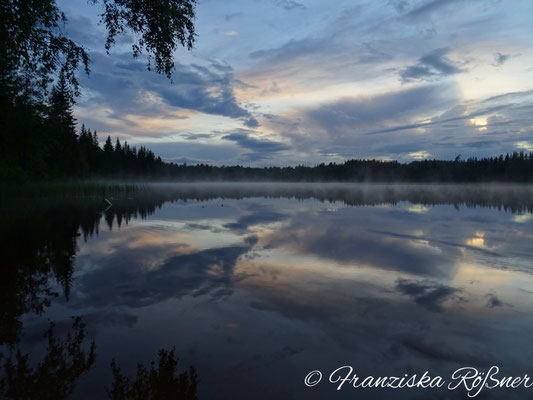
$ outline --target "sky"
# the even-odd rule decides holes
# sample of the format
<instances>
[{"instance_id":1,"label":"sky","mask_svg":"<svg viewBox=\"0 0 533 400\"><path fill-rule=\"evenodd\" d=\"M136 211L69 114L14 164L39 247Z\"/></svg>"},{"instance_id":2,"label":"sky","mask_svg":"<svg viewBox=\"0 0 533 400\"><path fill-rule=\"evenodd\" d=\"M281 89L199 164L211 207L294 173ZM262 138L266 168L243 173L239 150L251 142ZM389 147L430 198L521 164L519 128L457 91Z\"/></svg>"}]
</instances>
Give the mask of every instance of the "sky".
<instances>
[{"instance_id":1,"label":"sky","mask_svg":"<svg viewBox=\"0 0 533 400\"><path fill-rule=\"evenodd\" d=\"M529 0L224 0L200 0L197 7L196 30L198 36L193 50L179 49L175 55L176 68L172 83L165 77L146 70L146 59L133 59L131 52L131 35L123 35L109 54L104 51L105 28L98 24L100 9L84 0L59 0L68 17L67 33L89 50L92 62L90 77L82 76L83 90L74 111L79 123L97 131L102 142L109 135L136 146L145 145L166 161L221 165L278 166L338 162L353 158L409 161L428 158L446 159L490 156L516 151L533 151L533 2Z\"/></svg>"}]
</instances>

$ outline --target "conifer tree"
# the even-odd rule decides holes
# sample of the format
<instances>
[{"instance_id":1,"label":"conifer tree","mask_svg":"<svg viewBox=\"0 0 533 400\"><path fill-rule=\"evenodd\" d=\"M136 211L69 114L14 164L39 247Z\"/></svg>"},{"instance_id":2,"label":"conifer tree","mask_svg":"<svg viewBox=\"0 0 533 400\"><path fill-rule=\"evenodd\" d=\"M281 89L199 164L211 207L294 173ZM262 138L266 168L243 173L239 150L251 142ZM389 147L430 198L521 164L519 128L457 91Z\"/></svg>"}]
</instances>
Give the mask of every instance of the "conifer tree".
<instances>
[{"instance_id":1,"label":"conifer tree","mask_svg":"<svg viewBox=\"0 0 533 400\"><path fill-rule=\"evenodd\" d=\"M117 156L122 152L122 148L118 137L116 140L114 151Z\"/></svg>"},{"instance_id":2,"label":"conifer tree","mask_svg":"<svg viewBox=\"0 0 533 400\"><path fill-rule=\"evenodd\" d=\"M103 149L105 154L108 155L113 153L113 146L109 134L104 145Z\"/></svg>"},{"instance_id":3,"label":"conifer tree","mask_svg":"<svg viewBox=\"0 0 533 400\"><path fill-rule=\"evenodd\" d=\"M75 131L76 121L73 115L73 109L74 101L70 93L64 73L61 73L57 83L54 86L51 93L50 106L50 117L55 124L61 129L61 133L68 135L75 135Z\"/></svg>"}]
</instances>

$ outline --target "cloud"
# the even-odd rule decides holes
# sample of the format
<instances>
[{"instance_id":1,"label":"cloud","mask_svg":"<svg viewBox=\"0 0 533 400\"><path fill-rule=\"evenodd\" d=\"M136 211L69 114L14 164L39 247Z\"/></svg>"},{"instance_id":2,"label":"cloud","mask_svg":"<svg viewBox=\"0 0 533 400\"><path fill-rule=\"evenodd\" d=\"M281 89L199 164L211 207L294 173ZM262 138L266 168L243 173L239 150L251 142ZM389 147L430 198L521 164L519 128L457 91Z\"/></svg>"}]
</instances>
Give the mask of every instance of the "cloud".
<instances>
[{"instance_id":1,"label":"cloud","mask_svg":"<svg viewBox=\"0 0 533 400\"><path fill-rule=\"evenodd\" d=\"M500 66L504 64L510 57L510 55L508 54L503 54L498 52L494 54L494 58L495 62L493 65L498 66Z\"/></svg>"},{"instance_id":2,"label":"cloud","mask_svg":"<svg viewBox=\"0 0 533 400\"><path fill-rule=\"evenodd\" d=\"M98 110L107 110L105 114L97 116L101 125L98 130L116 131L122 125L123 130L131 134L152 136L172 133L170 125L176 125L175 121L186 116L177 114L187 111L225 117L242 121L245 126L258 127L258 122L249 111L239 104L235 97L234 86L242 87L245 83L241 81L235 81L231 66L212 61L207 65L190 64L188 65L177 63L172 83L165 78L148 71L140 60L131 60L129 54L106 56L99 53L93 53L94 66L91 77L82 79L86 95L79 101L77 112L82 116L81 121L86 123L85 116L90 123L91 117L97 115ZM159 120L163 133L152 125L148 127L142 124L148 120ZM166 125L160 123L166 121Z\"/></svg>"},{"instance_id":3,"label":"cloud","mask_svg":"<svg viewBox=\"0 0 533 400\"><path fill-rule=\"evenodd\" d=\"M244 121L244 125L250 128L256 128L259 126L259 122L255 118L251 117L252 118L247 119Z\"/></svg>"},{"instance_id":4,"label":"cloud","mask_svg":"<svg viewBox=\"0 0 533 400\"><path fill-rule=\"evenodd\" d=\"M449 6L455 3L462 2L465 0L431 0L419 3L413 8L406 14L406 18L415 19L427 18L441 9ZM403 4L404 8L407 5Z\"/></svg>"},{"instance_id":5,"label":"cloud","mask_svg":"<svg viewBox=\"0 0 533 400\"><path fill-rule=\"evenodd\" d=\"M174 255L162 260L156 269L146 269L147 253L161 251L161 249L151 247L147 245L136 249L123 249L119 252L120 256L113 256L100 260L103 267L85 274L80 280L82 295L71 300L79 307L89 303L92 307L115 306L124 305L132 308L143 307L161 302L171 298L179 298L186 295L199 296L208 296L212 298L218 298L231 294L234 282L245 277L234 274L235 265L239 257L249 252L257 242L257 238L249 237L240 244L226 247L212 248L191 253Z\"/></svg>"},{"instance_id":6,"label":"cloud","mask_svg":"<svg viewBox=\"0 0 533 400\"><path fill-rule=\"evenodd\" d=\"M387 4L393 7L397 12L401 13L405 12L408 8L409 7L409 3L408 0L389 0Z\"/></svg>"},{"instance_id":7,"label":"cloud","mask_svg":"<svg viewBox=\"0 0 533 400\"><path fill-rule=\"evenodd\" d=\"M377 49L375 44L372 44L368 42L364 42L361 47L358 51L358 63L363 64L377 64L392 60L393 56L387 52Z\"/></svg>"},{"instance_id":8,"label":"cloud","mask_svg":"<svg viewBox=\"0 0 533 400\"><path fill-rule=\"evenodd\" d=\"M427 127L440 126L445 126L457 129L465 129L465 121L468 121L471 125L477 126L477 123L470 123L472 121L484 116L498 113L511 115L520 118L509 119L505 120L504 124L510 127L514 125L513 122L521 125L527 119L523 113L531 107L533 107L533 90L519 92L512 92L469 103L468 105L464 104L457 104L448 110L439 115L431 116L426 115L427 118L414 124L403 125L399 125L386 129L369 132L370 135ZM496 118L491 119L481 126L491 125L502 125Z\"/></svg>"},{"instance_id":9,"label":"cloud","mask_svg":"<svg viewBox=\"0 0 533 400\"><path fill-rule=\"evenodd\" d=\"M290 60L295 58L313 54L313 51L320 51L327 39L323 38L318 39L314 38L305 38L303 39L295 40L293 39L278 47L274 48L253 51L249 56L253 59L260 59L267 60L270 62L277 62Z\"/></svg>"},{"instance_id":10,"label":"cloud","mask_svg":"<svg viewBox=\"0 0 533 400\"><path fill-rule=\"evenodd\" d=\"M486 295L487 300L486 307L489 308L501 307L504 306L504 303L495 295L491 293L490 293Z\"/></svg>"},{"instance_id":11,"label":"cloud","mask_svg":"<svg viewBox=\"0 0 533 400\"><path fill-rule=\"evenodd\" d=\"M410 152L408 155L412 158L416 160L420 160L427 159L432 156L431 155L431 154L426 151L422 150L423 151Z\"/></svg>"},{"instance_id":12,"label":"cloud","mask_svg":"<svg viewBox=\"0 0 533 400\"><path fill-rule=\"evenodd\" d=\"M103 45L102 36L97 27L89 17L81 15L73 15L67 11L68 22L65 28L68 33L69 38L76 42L81 43L87 48L97 48Z\"/></svg>"},{"instance_id":13,"label":"cloud","mask_svg":"<svg viewBox=\"0 0 533 400\"><path fill-rule=\"evenodd\" d=\"M440 107L445 104L450 104L449 93L441 87L433 85L428 85L392 92L383 93L370 97L346 98L326 104L306 112L306 118L325 130L332 136L340 136L344 134L351 134L368 130L380 126L385 126L389 123L398 123L398 121L404 121L428 112L435 107Z\"/></svg>"},{"instance_id":14,"label":"cloud","mask_svg":"<svg viewBox=\"0 0 533 400\"><path fill-rule=\"evenodd\" d=\"M374 219L366 220L364 216L359 215L358 220L351 216L336 220L331 220L322 216L312 216L307 215L296 215L292 218L278 231L264 238L262 242L265 248L284 248L298 254L311 254L327 260L331 260L356 266L367 266L397 272L436 277L445 273L441 267L444 260L440 254L430 247L421 247L416 245L417 237L412 240L395 236L377 234L363 228L353 228L357 226L372 226L381 223Z\"/></svg>"},{"instance_id":15,"label":"cloud","mask_svg":"<svg viewBox=\"0 0 533 400\"><path fill-rule=\"evenodd\" d=\"M236 142L239 146L252 151L246 155L250 159L262 159L268 157L274 153L291 149L288 145L280 142L266 139L259 139L250 135L254 132L245 129L241 129L223 136L222 139Z\"/></svg>"},{"instance_id":16,"label":"cloud","mask_svg":"<svg viewBox=\"0 0 533 400\"><path fill-rule=\"evenodd\" d=\"M250 113L239 105L236 100L233 92L232 81L233 77L231 73L226 73L222 74L212 70L207 67L194 65L188 66L181 65L177 68L176 75L179 76L175 85L169 85L168 82L147 82L147 86L158 94L171 106L195 110L208 114L219 115L235 118L251 118Z\"/></svg>"},{"instance_id":17,"label":"cloud","mask_svg":"<svg viewBox=\"0 0 533 400\"><path fill-rule=\"evenodd\" d=\"M297 126L284 126L269 118L263 123L275 126L291 139L294 147L303 152L315 149L327 156L353 157L384 156L409 162L414 154L429 153L431 157L452 159L460 152L466 159L470 156L492 156L507 152L515 151L517 147L525 149L533 148L526 139L528 132L533 132L533 121L530 116L533 111L533 92L529 90L522 92L514 92L461 104L453 87L446 84L417 86L394 92L384 93L371 97L345 98L302 111L292 116L294 122L300 120ZM380 135L387 140L376 141L375 135ZM282 121L288 118L281 116Z\"/></svg>"},{"instance_id":18,"label":"cloud","mask_svg":"<svg viewBox=\"0 0 533 400\"><path fill-rule=\"evenodd\" d=\"M259 209L256 212L239 217L237 221L225 224L224 227L238 232L243 233L248 231L250 227L259 224L264 225L269 223L282 221L288 217L286 215L275 211Z\"/></svg>"},{"instance_id":19,"label":"cloud","mask_svg":"<svg viewBox=\"0 0 533 400\"><path fill-rule=\"evenodd\" d=\"M509 60L509 59L521 56L521 54L520 53L516 54L505 54L498 52L493 54L493 58L494 56L494 61L493 66L497 67L501 66Z\"/></svg>"},{"instance_id":20,"label":"cloud","mask_svg":"<svg viewBox=\"0 0 533 400\"><path fill-rule=\"evenodd\" d=\"M440 48L428 53L420 58L418 63L406 68L400 72L400 77L403 82L407 82L415 80L430 80L434 78L452 75L463 72L465 71L460 68L446 56L450 49L448 48Z\"/></svg>"},{"instance_id":21,"label":"cloud","mask_svg":"<svg viewBox=\"0 0 533 400\"><path fill-rule=\"evenodd\" d=\"M232 13L224 15L224 18L226 22L230 22L235 19L242 17L244 14L241 12L234 12L236 13Z\"/></svg>"},{"instance_id":22,"label":"cloud","mask_svg":"<svg viewBox=\"0 0 533 400\"><path fill-rule=\"evenodd\" d=\"M533 143L526 141L515 142L515 147L519 149L525 150L529 152L533 152Z\"/></svg>"},{"instance_id":23,"label":"cloud","mask_svg":"<svg viewBox=\"0 0 533 400\"><path fill-rule=\"evenodd\" d=\"M215 137L216 136L212 133L202 133L196 134L190 133L186 133L181 135L183 139L194 141L205 139L210 139Z\"/></svg>"},{"instance_id":24,"label":"cloud","mask_svg":"<svg viewBox=\"0 0 533 400\"><path fill-rule=\"evenodd\" d=\"M396 286L396 289L402 294L410 296L416 303L433 312L443 312L442 304L448 300L463 301L461 297L456 296L461 290L435 282L425 281L416 281L404 279L398 279Z\"/></svg>"},{"instance_id":25,"label":"cloud","mask_svg":"<svg viewBox=\"0 0 533 400\"><path fill-rule=\"evenodd\" d=\"M273 81L270 87L269 88L265 88L261 91L260 95L263 95L279 93L281 90L276 81Z\"/></svg>"},{"instance_id":26,"label":"cloud","mask_svg":"<svg viewBox=\"0 0 533 400\"><path fill-rule=\"evenodd\" d=\"M193 154L173 154L161 147L168 158L260 165L262 159L280 165L337 161L353 157L411 160L409 155L425 151L437 158L476 155L491 155L516 150L515 144L531 143L532 120L530 111L531 100L507 98L484 103L483 96L528 89L529 75L528 26L521 18L531 7L456 0L382 0L379 6L368 0L356 3L340 2L330 5L294 0L273 0L252 6L234 8L209 2L198 5L198 41L193 52L178 51L174 84L146 70L145 60L132 60L127 36L108 56L103 54L104 29L96 25L97 15L81 12L70 15L69 33L91 49L93 74L88 80L82 78L86 90L76 109L79 122L135 143L138 137L157 137L180 141L179 134L192 133L200 136L188 136L188 141L200 140ZM236 128L254 129L259 127L263 138L277 141L291 148L273 153L266 149L229 157L228 149L238 150L243 146L235 138L220 140L220 135L206 136L215 131L233 133ZM208 140L220 146L224 157L215 155L212 148L204 146ZM223 33L239 32L238 40L228 40ZM473 125L468 119L486 120L486 125ZM444 115L456 107L461 108L457 113ZM304 15L309 24L298 24ZM432 91L427 83L438 83Z\"/></svg>"},{"instance_id":27,"label":"cloud","mask_svg":"<svg viewBox=\"0 0 533 400\"><path fill-rule=\"evenodd\" d=\"M276 5L285 9L286 10L304 9L306 8L304 5L293 0L276 0L275 3Z\"/></svg>"}]
</instances>

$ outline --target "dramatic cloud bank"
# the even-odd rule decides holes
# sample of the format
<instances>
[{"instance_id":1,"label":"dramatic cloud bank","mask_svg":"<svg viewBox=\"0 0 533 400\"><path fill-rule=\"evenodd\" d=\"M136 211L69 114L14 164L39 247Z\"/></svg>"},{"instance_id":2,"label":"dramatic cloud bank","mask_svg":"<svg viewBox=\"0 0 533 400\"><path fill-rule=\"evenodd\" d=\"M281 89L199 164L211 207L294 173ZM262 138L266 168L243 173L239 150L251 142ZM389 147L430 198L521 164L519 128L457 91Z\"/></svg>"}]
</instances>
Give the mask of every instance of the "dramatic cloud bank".
<instances>
[{"instance_id":1,"label":"dramatic cloud bank","mask_svg":"<svg viewBox=\"0 0 533 400\"><path fill-rule=\"evenodd\" d=\"M99 131L101 139L110 134L134 144L146 144L164 158L175 162L259 165L288 165L338 161L353 157L404 160L495 155L501 153L533 149L533 27L529 18L533 13L533 3L527 0L512 1L406 0L351 1L287 0L253 1L233 0L222 3L205 0L198 5L198 42L193 52L177 51L173 82L146 70L146 60L131 58L131 38L123 37L110 56L103 50L104 34L98 23L98 10L82 0L71 1L63 3L69 17L68 32L91 51L92 73L84 82L85 90L76 107L77 120Z\"/></svg>"}]
</instances>

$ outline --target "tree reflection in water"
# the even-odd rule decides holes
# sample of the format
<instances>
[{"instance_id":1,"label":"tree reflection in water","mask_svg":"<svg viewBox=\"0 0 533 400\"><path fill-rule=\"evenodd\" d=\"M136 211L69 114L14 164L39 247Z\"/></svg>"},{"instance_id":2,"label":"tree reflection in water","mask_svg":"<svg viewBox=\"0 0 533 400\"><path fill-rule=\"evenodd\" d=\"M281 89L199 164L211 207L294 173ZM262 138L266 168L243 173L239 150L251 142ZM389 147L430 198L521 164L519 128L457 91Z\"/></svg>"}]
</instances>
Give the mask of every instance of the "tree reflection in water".
<instances>
[{"instance_id":1,"label":"tree reflection in water","mask_svg":"<svg viewBox=\"0 0 533 400\"><path fill-rule=\"evenodd\" d=\"M9 358L1 358L0 397L11 399L64 399L73 394L78 378L93 367L95 355L94 343L86 344L85 324L78 318L74 319L71 334L62 341L55 339L53 323L45 335L48 344L45 356L39 363L18 347L23 330L22 317L30 313L42 314L61 293L68 302L74 277L75 260L81 240L88 240L102 229L118 229L134 218L147 218L166 202L187 201L206 201L219 198L234 199L258 197L302 199L313 198L323 202L341 202L350 206L392 204L405 201L428 206L450 204L460 207L493 207L516 213L533 213L533 191L528 187L504 186L499 187L467 186L376 185L371 188L366 186L283 184L270 187L264 184L200 185L185 184L175 186L155 185L152 191L139 192L129 197L113 199L113 206L105 210L100 198L26 199L0 199L0 252L2 259L0 270L0 344L10 351ZM139 364L135 377L125 377L116 362L111 363L112 385L107 388L110 399L195 399L198 379L194 368L178 375L174 350L160 350L157 360L147 367ZM208 261L219 256L212 248L201 253ZM238 222L225 225L229 229L240 230ZM182 263L188 259L184 256L173 258L175 262Z\"/></svg>"},{"instance_id":2,"label":"tree reflection in water","mask_svg":"<svg viewBox=\"0 0 533 400\"><path fill-rule=\"evenodd\" d=\"M131 380L123 375L121 369L113 359L111 366L113 374L113 382L111 388L107 389L108 395L111 400L125 400L129 399L150 400L178 399L181 400L197 400L197 393L198 377L194 368L190 367L188 371L177 374L177 368L178 360L175 355L174 347L171 351L161 349L158 354L159 358L157 364L152 360L149 371L143 364L138 364L135 379Z\"/></svg>"},{"instance_id":3,"label":"tree reflection in water","mask_svg":"<svg viewBox=\"0 0 533 400\"><path fill-rule=\"evenodd\" d=\"M95 360L95 345L93 341L85 350L86 325L82 322L80 317L73 317L72 330L63 341L56 339L54 332L54 323L50 323L49 327L45 334L47 342L46 352L42 361L33 366L28 354L23 354L20 349L12 349L11 353L3 363L3 376L0 382L0 397L8 399L27 399L60 400L68 398L73 392L79 377L90 370Z\"/></svg>"},{"instance_id":4,"label":"tree reflection in water","mask_svg":"<svg viewBox=\"0 0 533 400\"><path fill-rule=\"evenodd\" d=\"M52 321L44 336L47 342L46 352L42 360L34 365L29 354L25 354L18 348L12 345L10 354L2 363L2 376L0 380L0 398L19 400L61 400L69 398L74 391L79 378L93 367L96 354L96 346L94 342L86 343L86 324L78 317L73 317L72 330L64 340L59 340L54 333L55 325ZM113 358L111 369L113 380L111 387L107 389L109 399L114 400L197 400L198 375L193 367L179 374L177 370L178 362L174 348L170 350L160 349L157 363L152 361L149 369L139 363L137 367L137 374L133 380L125 376ZM4 355L0 353L0 358L4 360Z\"/></svg>"},{"instance_id":5,"label":"tree reflection in water","mask_svg":"<svg viewBox=\"0 0 533 400\"><path fill-rule=\"evenodd\" d=\"M46 352L42 360L38 363L22 350L19 345L24 328L20 317L29 313L41 315L59 295L57 288L68 302L74 271L74 264L80 238L86 240L93 235L98 234L102 217L109 229L126 224L133 218L145 218L161 206L163 199L149 197L141 199L123 199L111 209L102 212L102 205L98 199L42 199L38 202L20 201L9 204L2 202L3 217L0 222L0 248L3 260L0 272L0 345L10 353L7 357L0 352L1 369L0 374L0 398L13 399L61 400L69 398L74 391L79 378L93 367L95 359L95 343L86 344L86 324L78 317L73 317L72 330L63 341L56 338L54 322L50 324L45 334ZM149 370L139 363L136 378L131 381L123 375L118 365L113 361L111 370L114 380L108 396L112 399L196 399L197 374L193 368L177 375L177 360L173 350L161 349L157 366L153 362ZM54 280L59 287L53 287Z\"/></svg>"}]
</instances>

